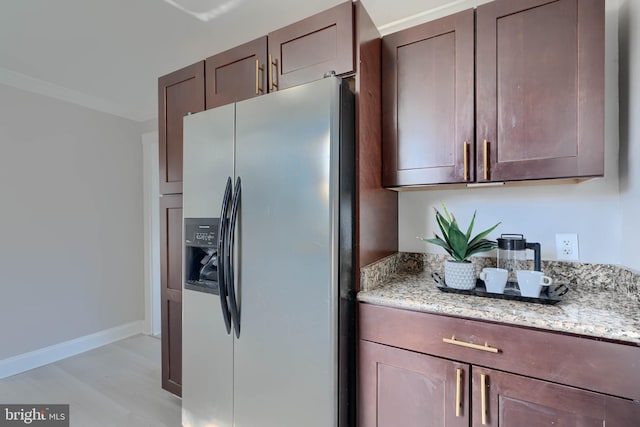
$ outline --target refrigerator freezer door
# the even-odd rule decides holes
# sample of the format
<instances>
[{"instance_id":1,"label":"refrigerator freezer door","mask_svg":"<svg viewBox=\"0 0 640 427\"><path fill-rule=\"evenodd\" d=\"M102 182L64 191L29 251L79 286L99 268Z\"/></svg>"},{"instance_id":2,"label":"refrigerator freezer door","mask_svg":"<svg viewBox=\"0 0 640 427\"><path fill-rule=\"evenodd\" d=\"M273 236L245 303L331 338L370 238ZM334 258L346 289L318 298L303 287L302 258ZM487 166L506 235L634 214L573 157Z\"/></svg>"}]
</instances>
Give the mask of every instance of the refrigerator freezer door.
<instances>
[{"instance_id":1,"label":"refrigerator freezer door","mask_svg":"<svg viewBox=\"0 0 640 427\"><path fill-rule=\"evenodd\" d=\"M235 105L232 104L184 117L184 135L183 152L184 168L183 177L184 207L183 214L185 218L210 217L219 217L225 186L228 177L234 177L234 133Z\"/></svg>"},{"instance_id":2,"label":"refrigerator freezer door","mask_svg":"<svg viewBox=\"0 0 640 427\"><path fill-rule=\"evenodd\" d=\"M338 224L339 80L325 79L314 83L238 103L236 107L236 175L242 179L238 240L239 276L236 280L242 330L235 344L234 427L328 427L337 425L337 397Z\"/></svg>"},{"instance_id":3,"label":"refrigerator freezer door","mask_svg":"<svg viewBox=\"0 0 640 427\"><path fill-rule=\"evenodd\" d=\"M221 427L232 427L233 419L233 337L226 332L219 296L183 289L183 376L182 425L194 427L214 426ZM184 218L210 218L219 216L227 178L233 175L235 105L229 105L184 118L184 165Z\"/></svg>"}]
</instances>

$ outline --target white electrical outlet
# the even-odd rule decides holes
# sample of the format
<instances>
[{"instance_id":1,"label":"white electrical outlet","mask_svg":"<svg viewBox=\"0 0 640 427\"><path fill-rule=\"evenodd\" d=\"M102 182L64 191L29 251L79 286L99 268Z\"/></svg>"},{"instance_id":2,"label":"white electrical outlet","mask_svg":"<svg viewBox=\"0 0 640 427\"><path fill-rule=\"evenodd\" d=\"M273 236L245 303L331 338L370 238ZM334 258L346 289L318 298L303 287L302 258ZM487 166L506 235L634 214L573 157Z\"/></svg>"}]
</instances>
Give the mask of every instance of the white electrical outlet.
<instances>
[{"instance_id":1,"label":"white electrical outlet","mask_svg":"<svg viewBox=\"0 0 640 427\"><path fill-rule=\"evenodd\" d=\"M556 254L558 260L566 260L579 261L578 235L576 233L556 233Z\"/></svg>"}]
</instances>

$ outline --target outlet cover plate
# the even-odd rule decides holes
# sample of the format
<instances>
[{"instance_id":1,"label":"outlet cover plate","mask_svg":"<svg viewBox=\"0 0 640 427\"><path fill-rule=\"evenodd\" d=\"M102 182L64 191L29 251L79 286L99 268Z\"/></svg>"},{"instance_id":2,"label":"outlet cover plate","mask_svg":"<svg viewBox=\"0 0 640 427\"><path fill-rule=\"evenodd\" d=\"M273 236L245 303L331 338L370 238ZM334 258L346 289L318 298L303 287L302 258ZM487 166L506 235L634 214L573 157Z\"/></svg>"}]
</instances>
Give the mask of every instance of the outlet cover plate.
<instances>
[{"instance_id":1,"label":"outlet cover plate","mask_svg":"<svg viewBox=\"0 0 640 427\"><path fill-rule=\"evenodd\" d=\"M577 233L556 233L556 255L558 260L579 261L579 256L578 237Z\"/></svg>"}]
</instances>

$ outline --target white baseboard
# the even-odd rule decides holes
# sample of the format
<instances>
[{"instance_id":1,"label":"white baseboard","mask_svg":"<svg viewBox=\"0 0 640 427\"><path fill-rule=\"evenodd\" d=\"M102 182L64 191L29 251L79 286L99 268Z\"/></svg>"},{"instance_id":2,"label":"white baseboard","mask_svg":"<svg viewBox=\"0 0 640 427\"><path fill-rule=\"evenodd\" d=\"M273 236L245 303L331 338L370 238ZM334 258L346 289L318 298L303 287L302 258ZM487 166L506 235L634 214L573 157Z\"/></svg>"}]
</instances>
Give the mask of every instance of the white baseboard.
<instances>
[{"instance_id":1,"label":"white baseboard","mask_svg":"<svg viewBox=\"0 0 640 427\"><path fill-rule=\"evenodd\" d=\"M0 360L0 379L8 377L88 351L122 339L124 339L144 332L144 321L140 320L116 327L81 337L36 350L11 357L6 359Z\"/></svg>"}]
</instances>

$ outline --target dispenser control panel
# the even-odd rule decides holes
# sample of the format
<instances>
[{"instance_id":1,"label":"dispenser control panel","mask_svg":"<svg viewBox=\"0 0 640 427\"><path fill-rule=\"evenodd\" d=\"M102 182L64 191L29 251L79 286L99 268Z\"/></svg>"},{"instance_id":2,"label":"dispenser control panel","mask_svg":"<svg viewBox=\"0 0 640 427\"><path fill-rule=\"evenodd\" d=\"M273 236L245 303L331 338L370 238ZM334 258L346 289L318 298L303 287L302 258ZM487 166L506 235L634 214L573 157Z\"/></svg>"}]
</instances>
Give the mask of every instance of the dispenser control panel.
<instances>
[{"instance_id":1,"label":"dispenser control panel","mask_svg":"<svg viewBox=\"0 0 640 427\"><path fill-rule=\"evenodd\" d=\"M187 218L185 221L185 242L186 246L199 247L212 247L217 244L218 234L218 228L219 218Z\"/></svg>"}]
</instances>

